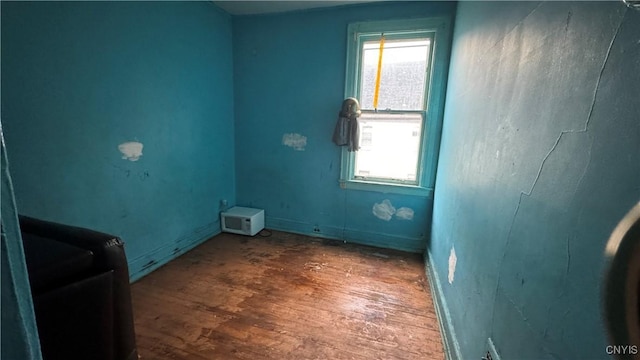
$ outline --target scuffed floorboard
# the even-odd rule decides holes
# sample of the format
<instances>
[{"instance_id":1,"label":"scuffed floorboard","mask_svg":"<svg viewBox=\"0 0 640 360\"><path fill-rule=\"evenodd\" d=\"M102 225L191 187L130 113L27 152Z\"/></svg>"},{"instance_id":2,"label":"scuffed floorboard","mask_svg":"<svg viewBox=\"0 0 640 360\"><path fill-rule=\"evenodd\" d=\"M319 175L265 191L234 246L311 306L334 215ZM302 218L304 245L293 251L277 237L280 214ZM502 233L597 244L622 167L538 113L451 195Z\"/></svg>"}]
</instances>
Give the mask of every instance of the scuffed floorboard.
<instances>
[{"instance_id":1,"label":"scuffed floorboard","mask_svg":"<svg viewBox=\"0 0 640 360\"><path fill-rule=\"evenodd\" d=\"M132 291L137 341L141 359L384 359L444 359L440 333L420 255L329 241L274 231L271 237L248 237L226 234L217 236L132 285Z\"/></svg>"}]
</instances>

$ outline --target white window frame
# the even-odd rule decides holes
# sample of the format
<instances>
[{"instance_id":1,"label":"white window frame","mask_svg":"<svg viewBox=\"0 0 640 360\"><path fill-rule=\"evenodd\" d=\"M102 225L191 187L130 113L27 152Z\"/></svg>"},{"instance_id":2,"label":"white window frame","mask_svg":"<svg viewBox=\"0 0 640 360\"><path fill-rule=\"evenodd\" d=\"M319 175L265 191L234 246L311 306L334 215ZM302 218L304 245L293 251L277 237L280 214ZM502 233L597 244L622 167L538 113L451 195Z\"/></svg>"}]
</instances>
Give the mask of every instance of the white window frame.
<instances>
[{"instance_id":1,"label":"white window frame","mask_svg":"<svg viewBox=\"0 0 640 360\"><path fill-rule=\"evenodd\" d=\"M448 69L450 34L449 20L445 18L422 18L420 19L377 21L354 23L348 26L345 97L358 97L361 78L361 50L363 42L379 39L383 32L386 40L420 37L426 37L431 40L425 90L425 102L424 111L391 111L397 113L421 113L423 118L419 158L417 168L416 181L399 181L387 179L361 178L354 175L355 154L342 147L340 183L342 188L428 196L432 196L436 170L445 94L446 74Z\"/></svg>"}]
</instances>

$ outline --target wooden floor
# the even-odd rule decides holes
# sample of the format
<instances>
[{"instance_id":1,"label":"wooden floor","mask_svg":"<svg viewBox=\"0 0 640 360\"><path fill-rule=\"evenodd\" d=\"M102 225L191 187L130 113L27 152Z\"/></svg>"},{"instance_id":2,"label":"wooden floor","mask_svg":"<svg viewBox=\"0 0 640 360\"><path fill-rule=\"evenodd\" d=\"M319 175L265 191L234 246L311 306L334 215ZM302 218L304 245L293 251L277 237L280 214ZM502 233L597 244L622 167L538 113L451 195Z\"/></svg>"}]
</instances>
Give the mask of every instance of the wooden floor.
<instances>
[{"instance_id":1,"label":"wooden floor","mask_svg":"<svg viewBox=\"0 0 640 360\"><path fill-rule=\"evenodd\" d=\"M271 237L248 237L225 234L217 236L132 285L132 290L137 341L141 359L376 359L444 359L440 332L420 255L347 244L274 231Z\"/></svg>"}]
</instances>

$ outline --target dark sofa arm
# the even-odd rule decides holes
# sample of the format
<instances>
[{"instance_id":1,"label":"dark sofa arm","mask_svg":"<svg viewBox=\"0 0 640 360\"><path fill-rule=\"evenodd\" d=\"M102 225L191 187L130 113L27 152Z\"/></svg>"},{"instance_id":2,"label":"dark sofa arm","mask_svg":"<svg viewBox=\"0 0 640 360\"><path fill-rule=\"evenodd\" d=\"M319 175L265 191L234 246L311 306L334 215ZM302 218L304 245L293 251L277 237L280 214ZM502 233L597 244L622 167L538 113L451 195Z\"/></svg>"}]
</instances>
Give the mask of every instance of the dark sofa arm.
<instances>
[{"instance_id":1,"label":"dark sofa arm","mask_svg":"<svg viewBox=\"0 0 640 360\"><path fill-rule=\"evenodd\" d=\"M27 233L62 242L84 249L92 251L96 257L95 261L95 265L98 269L103 271L114 270L126 270L128 280L128 268L124 254L124 245L121 239L116 236L84 228L50 222L29 217L23 215L19 215L20 228L23 233Z\"/></svg>"},{"instance_id":2,"label":"dark sofa arm","mask_svg":"<svg viewBox=\"0 0 640 360\"><path fill-rule=\"evenodd\" d=\"M114 281L113 287L114 303L114 327L116 339L115 359L137 359L129 278L128 266L125 254L123 241L116 236L84 228L61 224L37 219L19 214L19 219L21 232L55 240L92 251L94 255L94 269L100 272L113 271Z\"/></svg>"}]
</instances>

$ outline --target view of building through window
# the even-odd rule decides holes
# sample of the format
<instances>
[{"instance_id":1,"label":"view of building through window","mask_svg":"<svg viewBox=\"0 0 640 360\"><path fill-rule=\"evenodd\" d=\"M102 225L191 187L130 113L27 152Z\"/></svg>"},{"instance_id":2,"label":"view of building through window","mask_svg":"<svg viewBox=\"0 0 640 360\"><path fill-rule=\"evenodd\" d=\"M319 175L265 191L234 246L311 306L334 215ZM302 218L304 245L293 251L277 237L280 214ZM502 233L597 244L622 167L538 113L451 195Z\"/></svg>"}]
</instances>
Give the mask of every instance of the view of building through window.
<instances>
[{"instance_id":1,"label":"view of building through window","mask_svg":"<svg viewBox=\"0 0 640 360\"><path fill-rule=\"evenodd\" d=\"M378 109L407 110L423 110L425 91L427 62L430 43L430 39L411 39L409 40L397 40L385 42L383 52ZM369 41L363 43L361 72L360 103L362 109L374 109L373 104L374 91L379 57L379 41Z\"/></svg>"},{"instance_id":2,"label":"view of building through window","mask_svg":"<svg viewBox=\"0 0 640 360\"><path fill-rule=\"evenodd\" d=\"M427 81L427 72L431 42L429 37L385 41L381 66L381 74L377 112L373 107L373 102L380 47L380 41L367 41L362 43L360 75L360 101L363 112L360 118L360 149L355 155L354 177L364 179L385 179L404 182L416 182L418 172Z\"/></svg>"},{"instance_id":3,"label":"view of building through window","mask_svg":"<svg viewBox=\"0 0 640 360\"><path fill-rule=\"evenodd\" d=\"M402 181L416 181L421 139L422 115L417 113L397 114L373 113L363 113L360 119L360 149L356 155L354 174L355 178L381 178Z\"/></svg>"}]
</instances>

